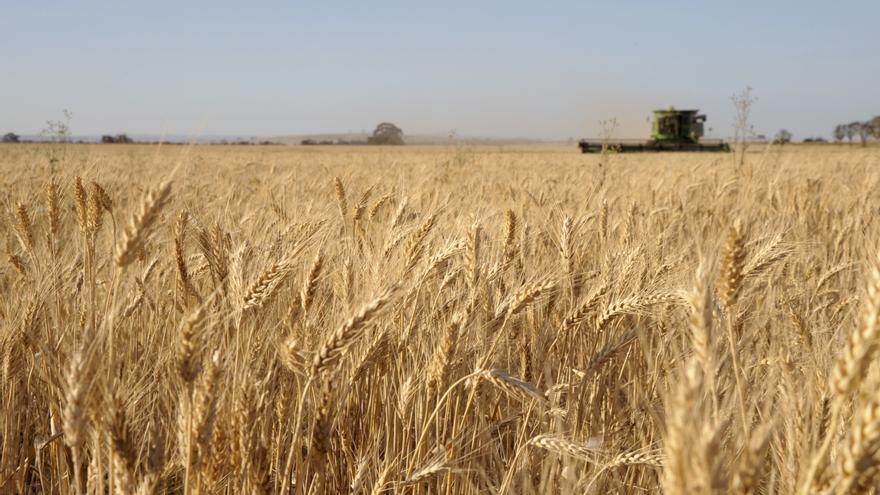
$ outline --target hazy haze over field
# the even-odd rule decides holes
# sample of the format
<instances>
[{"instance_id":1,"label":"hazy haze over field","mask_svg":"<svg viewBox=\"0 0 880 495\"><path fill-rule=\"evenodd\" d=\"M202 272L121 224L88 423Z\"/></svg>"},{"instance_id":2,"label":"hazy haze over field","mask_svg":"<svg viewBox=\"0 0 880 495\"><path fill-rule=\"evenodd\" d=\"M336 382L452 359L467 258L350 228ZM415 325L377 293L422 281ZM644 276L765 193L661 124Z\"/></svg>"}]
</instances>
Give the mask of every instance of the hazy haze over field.
<instances>
[{"instance_id":1,"label":"hazy haze over field","mask_svg":"<svg viewBox=\"0 0 880 495\"><path fill-rule=\"evenodd\" d=\"M880 13L879 2L863 0L837 6L827 2L678 2L554 3L539 7L533 2L439 2L428 5L405 2L327 2L317 6L284 2L154 2L131 4L104 2L51 3L5 2L0 20L0 39L6 49L0 64L0 132L37 133L65 107L73 111L73 134L130 133L276 135L369 131L378 121L393 121L410 134L447 134L558 139L598 135L600 120L617 117L620 137L644 137L649 110L671 104L699 108L708 114L712 137L730 136L733 109L729 96L750 84L759 100L752 113L756 131L771 135L784 126L798 137L829 134L832 125L880 114L880 56L874 34Z\"/></svg>"}]
</instances>

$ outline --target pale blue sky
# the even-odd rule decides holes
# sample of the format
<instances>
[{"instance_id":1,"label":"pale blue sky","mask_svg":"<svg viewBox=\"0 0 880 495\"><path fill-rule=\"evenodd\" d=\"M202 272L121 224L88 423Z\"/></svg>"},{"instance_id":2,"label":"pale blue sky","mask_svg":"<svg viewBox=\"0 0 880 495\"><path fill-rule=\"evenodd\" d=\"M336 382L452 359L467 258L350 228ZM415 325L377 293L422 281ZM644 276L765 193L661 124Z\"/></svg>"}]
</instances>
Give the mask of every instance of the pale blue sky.
<instances>
[{"instance_id":1,"label":"pale blue sky","mask_svg":"<svg viewBox=\"0 0 880 495\"><path fill-rule=\"evenodd\" d=\"M521 136L548 138L596 136L600 120L617 117L620 137L640 137L646 130L645 118L653 107L696 107L707 113L716 137L729 136L734 116L730 96L750 84L759 100L752 111L756 131L771 134L785 126L798 137L829 133L833 124L880 115L880 1L711 1L523 2L506 1L370 2L23 1L0 0L0 132L36 133L65 108L72 110L74 134L141 133L268 135L371 130L378 121L393 121L411 134L457 132L462 135Z\"/></svg>"}]
</instances>

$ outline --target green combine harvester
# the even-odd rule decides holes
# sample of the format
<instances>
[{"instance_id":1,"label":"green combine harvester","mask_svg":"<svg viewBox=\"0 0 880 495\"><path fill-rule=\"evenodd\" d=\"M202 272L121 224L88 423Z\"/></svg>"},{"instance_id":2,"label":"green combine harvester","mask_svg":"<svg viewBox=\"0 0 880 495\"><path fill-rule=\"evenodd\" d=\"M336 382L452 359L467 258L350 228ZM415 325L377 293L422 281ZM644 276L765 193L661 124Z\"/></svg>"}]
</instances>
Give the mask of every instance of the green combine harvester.
<instances>
[{"instance_id":1,"label":"green combine harvester","mask_svg":"<svg viewBox=\"0 0 880 495\"><path fill-rule=\"evenodd\" d=\"M720 140L699 140L703 135L703 126L707 116L698 114L698 110L677 110L671 107L669 109L653 111L653 118L651 139L647 141L619 141L613 142L598 140L582 140L577 144L583 153L596 153L604 151L621 152L663 152L667 151L702 152L730 152L729 144Z\"/></svg>"}]
</instances>

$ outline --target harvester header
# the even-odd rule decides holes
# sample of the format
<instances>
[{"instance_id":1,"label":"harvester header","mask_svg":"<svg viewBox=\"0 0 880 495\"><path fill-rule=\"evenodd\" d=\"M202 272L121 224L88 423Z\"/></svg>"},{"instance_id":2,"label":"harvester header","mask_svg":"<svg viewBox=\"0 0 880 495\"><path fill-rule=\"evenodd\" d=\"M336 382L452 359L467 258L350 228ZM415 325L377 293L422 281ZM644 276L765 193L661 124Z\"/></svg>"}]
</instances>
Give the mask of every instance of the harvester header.
<instances>
[{"instance_id":1,"label":"harvester header","mask_svg":"<svg viewBox=\"0 0 880 495\"><path fill-rule=\"evenodd\" d=\"M669 107L668 109L654 110L651 135L649 141L625 141L611 142L600 140L582 140L577 144L583 153L592 153L607 150L619 152L687 151L727 152L731 150L728 144L719 140L701 140L704 130L705 115L701 115L698 110L679 110Z\"/></svg>"}]
</instances>

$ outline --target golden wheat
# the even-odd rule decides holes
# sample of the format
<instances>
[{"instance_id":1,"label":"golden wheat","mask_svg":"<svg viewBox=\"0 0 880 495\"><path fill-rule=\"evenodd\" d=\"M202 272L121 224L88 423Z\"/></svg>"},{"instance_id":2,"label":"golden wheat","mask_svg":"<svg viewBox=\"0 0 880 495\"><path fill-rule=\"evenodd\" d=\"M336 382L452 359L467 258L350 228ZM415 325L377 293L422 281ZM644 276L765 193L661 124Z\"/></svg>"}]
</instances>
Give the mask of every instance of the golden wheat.
<instances>
[{"instance_id":1,"label":"golden wheat","mask_svg":"<svg viewBox=\"0 0 880 495\"><path fill-rule=\"evenodd\" d=\"M64 162L49 162L49 146L0 145L0 180L6 192L5 262L0 269L0 493L286 493L528 494L635 493L876 493L880 470L880 409L875 391L880 381L880 222L880 177L875 150L830 146L772 148L739 162L724 154L581 155L568 148L333 147L171 147L70 145Z\"/></svg>"}]
</instances>

